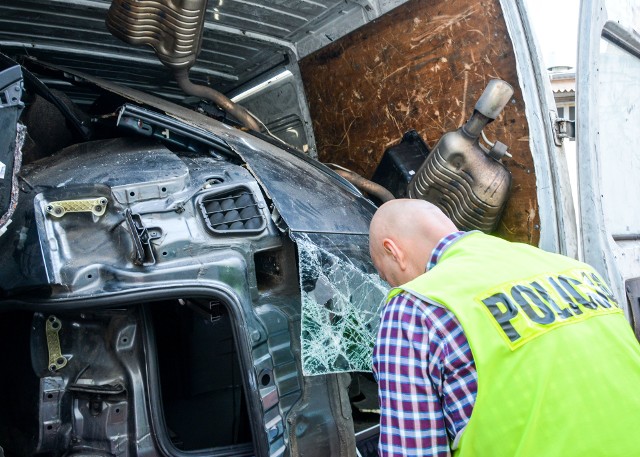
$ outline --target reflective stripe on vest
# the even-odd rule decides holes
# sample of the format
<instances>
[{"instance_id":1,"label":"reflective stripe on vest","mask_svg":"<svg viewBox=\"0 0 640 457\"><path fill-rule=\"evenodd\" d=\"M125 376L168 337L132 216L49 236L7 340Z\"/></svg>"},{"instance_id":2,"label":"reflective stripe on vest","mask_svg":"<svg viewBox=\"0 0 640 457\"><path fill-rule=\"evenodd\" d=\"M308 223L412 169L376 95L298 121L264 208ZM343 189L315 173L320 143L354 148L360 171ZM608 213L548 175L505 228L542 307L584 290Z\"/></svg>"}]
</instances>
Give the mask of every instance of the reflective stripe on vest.
<instances>
[{"instance_id":1,"label":"reflective stripe on vest","mask_svg":"<svg viewBox=\"0 0 640 457\"><path fill-rule=\"evenodd\" d=\"M640 443L636 430L640 412L640 346L607 285L591 267L572 259L474 232L453 243L432 270L407 284L390 292L388 300L405 289L424 300L450 309L460 322L471 347L478 374L478 393L472 416L460 440L455 456L520 456L640 456Z\"/></svg>"}]
</instances>

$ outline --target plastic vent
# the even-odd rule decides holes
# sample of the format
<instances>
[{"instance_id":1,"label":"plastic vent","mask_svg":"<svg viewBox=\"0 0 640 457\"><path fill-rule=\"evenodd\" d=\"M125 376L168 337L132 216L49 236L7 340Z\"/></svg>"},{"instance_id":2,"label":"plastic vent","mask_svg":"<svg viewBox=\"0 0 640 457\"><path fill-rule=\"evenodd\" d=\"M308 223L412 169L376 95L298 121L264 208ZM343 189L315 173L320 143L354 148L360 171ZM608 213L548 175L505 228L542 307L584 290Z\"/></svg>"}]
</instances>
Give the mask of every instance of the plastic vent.
<instances>
[{"instance_id":1,"label":"plastic vent","mask_svg":"<svg viewBox=\"0 0 640 457\"><path fill-rule=\"evenodd\" d=\"M243 187L239 187L219 193L206 195L200 199L199 204L207 227L214 233L256 233L262 231L266 225L266 221L254 196L248 188Z\"/></svg>"}]
</instances>

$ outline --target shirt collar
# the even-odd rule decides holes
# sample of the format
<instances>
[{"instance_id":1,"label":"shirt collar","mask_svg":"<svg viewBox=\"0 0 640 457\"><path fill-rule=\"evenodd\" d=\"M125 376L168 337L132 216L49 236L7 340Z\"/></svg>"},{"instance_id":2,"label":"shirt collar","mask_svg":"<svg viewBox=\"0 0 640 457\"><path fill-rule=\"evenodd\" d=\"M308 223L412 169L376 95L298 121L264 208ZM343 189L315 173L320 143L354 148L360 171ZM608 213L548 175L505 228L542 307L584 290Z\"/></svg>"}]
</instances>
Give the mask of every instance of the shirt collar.
<instances>
[{"instance_id":1,"label":"shirt collar","mask_svg":"<svg viewBox=\"0 0 640 457\"><path fill-rule=\"evenodd\" d=\"M467 232L461 231L456 231L446 236L441 239L433 250L429 261L426 267L425 271L432 269L438 262L442 254L446 249L450 245L457 240L463 236L467 234Z\"/></svg>"}]
</instances>

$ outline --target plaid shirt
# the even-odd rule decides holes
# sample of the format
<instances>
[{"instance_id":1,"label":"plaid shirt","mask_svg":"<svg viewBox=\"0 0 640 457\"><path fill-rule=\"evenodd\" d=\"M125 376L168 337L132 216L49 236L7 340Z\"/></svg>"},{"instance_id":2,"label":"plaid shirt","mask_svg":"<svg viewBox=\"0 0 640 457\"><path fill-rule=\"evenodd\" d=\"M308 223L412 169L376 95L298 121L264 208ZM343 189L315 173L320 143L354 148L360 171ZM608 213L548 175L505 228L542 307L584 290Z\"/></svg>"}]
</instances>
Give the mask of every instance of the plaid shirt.
<instances>
[{"instance_id":1,"label":"plaid shirt","mask_svg":"<svg viewBox=\"0 0 640 457\"><path fill-rule=\"evenodd\" d=\"M469 420L477 393L477 374L471 351L460 324L451 312L439 306L427 303L405 291L395 297L383 308L373 359L374 373L378 381L381 408L379 453L381 457L420 456L450 456L450 450ZM427 270L434 266L445 249L466 233L455 232L442 239L433 251Z\"/></svg>"}]
</instances>

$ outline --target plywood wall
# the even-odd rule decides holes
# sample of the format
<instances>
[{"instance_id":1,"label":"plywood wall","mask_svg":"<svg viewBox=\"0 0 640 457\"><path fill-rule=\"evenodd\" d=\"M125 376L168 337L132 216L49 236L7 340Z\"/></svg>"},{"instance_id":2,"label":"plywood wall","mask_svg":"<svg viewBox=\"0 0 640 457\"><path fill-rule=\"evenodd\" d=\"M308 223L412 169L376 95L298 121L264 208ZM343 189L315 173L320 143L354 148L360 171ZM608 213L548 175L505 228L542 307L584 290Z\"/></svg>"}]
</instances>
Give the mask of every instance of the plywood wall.
<instances>
[{"instance_id":1,"label":"plywood wall","mask_svg":"<svg viewBox=\"0 0 640 457\"><path fill-rule=\"evenodd\" d=\"M320 161L340 164L366 177L371 177L386 148L399 142L404 132L414 128L431 147L444 132L458 128L471 115L475 102L491 78L500 78L510 83L515 89L514 97L501 116L485 130L490 140L497 139L509 146L514 158L503 161L513 175L512 193L497 233L506 239L537 245L539 238L539 222L533 163L529 149L528 130L521 93L518 84L514 55L498 0L413 0L302 60L300 65L310 109Z\"/></svg>"}]
</instances>

